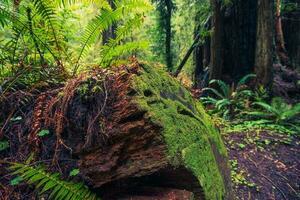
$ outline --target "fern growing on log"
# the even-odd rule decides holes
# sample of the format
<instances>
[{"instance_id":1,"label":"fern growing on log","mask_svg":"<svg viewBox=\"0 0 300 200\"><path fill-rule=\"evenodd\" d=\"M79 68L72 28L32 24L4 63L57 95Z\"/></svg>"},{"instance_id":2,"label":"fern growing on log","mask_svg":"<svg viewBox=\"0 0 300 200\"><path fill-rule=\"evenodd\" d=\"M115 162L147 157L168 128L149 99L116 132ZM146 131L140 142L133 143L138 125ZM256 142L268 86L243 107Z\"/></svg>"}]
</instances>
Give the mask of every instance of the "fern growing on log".
<instances>
[{"instance_id":1,"label":"fern growing on log","mask_svg":"<svg viewBox=\"0 0 300 200\"><path fill-rule=\"evenodd\" d=\"M84 184L80 183L66 182L68 181L61 180L58 173L51 174L45 171L45 169L41 166L34 167L26 164L16 163L11 163L10 169L13 170L12 175L18 175L29 184L34 184L36 189L40 191L39 193L42 194L46 192L50 192L49 199L79 200L95 200L100 199L96 195L89 190Z\"/></svg>"},{"instance_id":2,"label":"fern growing on log","mask_svg":"<svg viewBox=\"0 0 300 200\"><path fill-rule=\"evenodd\" d=\"M140 27L143 21L143 14L148 11L152 9L151 4L146 0L115 0L115 9L106 6L101 10L100 14L90 21L83 35L81 43L82 43L82 47L78 57L78 59L73 71L73 74L75 74L77 70L79 65L79 61L81 60L82 56L86 55L88 51L88 47L95 43L96 40L103 31L107 29L112 25L116 23L123 23L117 30L115 39L110 39L109 44L102 46L101 60L99 64L105 67L109 65L115 56L112 56L114 50L128 34L132 30L136 28ZM131 49L126 49L130 52L131 52Z\"/></svg>"},{"instance_id":3,"label":"fern growing on log","mask_svg":"<svg viewBox=\"0 0 300 200\"><path fill-rule=\"evenodd\" d=\"M147 48L147 43L140 41L132 41L128 39L133 30L140 27L144 19L144 13L152 9L152 6L148 0L114 0L115 8L111 7L107 0L21 0L15 9L11 0L3 0L0 4L0 26L4 28L8 36L1 41L0 56L0 87L2 91L1 98L8 92L21 87L26 88L35 85L57 83L65 80L72 71L74 75L78 70L79 66L83 64L82 58L89 53L90 48L98 42L103 32L107 30L113 25L117 25L116 38L111 40L105 45L99 46L99 53L97 58L93 58L92 64L96 64L105 67L113 63L117 63L137 50ZM75 45L65 39L67 34L67 29L64 25L61 6L79 3L93 3L97 8L97 13L95 17L88 21L86 28L78 39L80 43ZM74 34L74 38L79 36Z\"/></svg>"},{"instance_id":4,"label":"fern growing on log","mask_svg":"<svg viewBox=\"0 0 300 200\"><path fill-rule=\"evenodd\" d=\"M136 27L140 27L142 23L142 16L137 14L133 18L128 20L124 25L118 27L116 33L116 38L114 39L110 39L108 43L102 47L102 53L101 51L102 56L101 60L100 65L105 66L107 66L111 64L112 58L114 58L116 55L116 51L115 50L117 46L123 46L123 48L125 48L128 47L121 44L120 44L122 39L133 29ZM123 50L122 54L120 50L117 55L123 55L124 51ZM126 51L130 51L132 49L128 48L126 49Z\"/></svg>"}]
</instances>

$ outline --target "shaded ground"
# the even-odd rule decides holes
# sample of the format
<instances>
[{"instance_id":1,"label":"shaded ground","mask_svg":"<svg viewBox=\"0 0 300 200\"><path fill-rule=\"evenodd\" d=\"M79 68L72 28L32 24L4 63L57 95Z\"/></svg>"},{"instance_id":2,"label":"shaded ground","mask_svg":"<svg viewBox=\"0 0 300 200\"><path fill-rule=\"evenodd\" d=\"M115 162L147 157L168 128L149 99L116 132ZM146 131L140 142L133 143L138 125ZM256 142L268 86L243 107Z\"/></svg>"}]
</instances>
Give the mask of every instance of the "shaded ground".
<instances>
[{"instance_id":1,"label":"shaded ground","mask_svg":"<svg viewBox=\"0 0 300 200\"><path fill-rule=\"evenodd\" d=\"M266 200L276 200L293 200L300 199L300 136L296 137L288 136L267 131L248 131L250 132L230 133L225 135L225 141L228 148L231 162L232 171L232 177L234 184L234 191L238 199L243 200Z\"/></svg>"}]
</instances>

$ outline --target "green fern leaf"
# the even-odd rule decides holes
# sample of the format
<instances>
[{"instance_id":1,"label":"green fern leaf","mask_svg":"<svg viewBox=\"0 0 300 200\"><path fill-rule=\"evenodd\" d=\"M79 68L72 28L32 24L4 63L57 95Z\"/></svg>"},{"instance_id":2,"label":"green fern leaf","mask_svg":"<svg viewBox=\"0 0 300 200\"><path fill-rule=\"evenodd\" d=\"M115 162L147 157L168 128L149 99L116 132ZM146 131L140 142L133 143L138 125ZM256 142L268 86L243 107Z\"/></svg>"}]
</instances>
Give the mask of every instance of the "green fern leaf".
<instances>
[{"instance_id":1,"label":"green fern leaf","mask_svg":"<svg viewBox=\"0 0 300 200\"><path fill-rule=\"evenodd\" d=\"M243 85L250 79L254 78L257 76L254 74L249 74L245 76L240 79L237 85L237 89L238 88Z\"/></svg>"},{"instance_id":2,"label":"green fern leaf","mask_svg":"<svg viewBox=\"0 0 300 200\"><path fill-rule=\"evenodd\" d=\"M225 99L226 97L217 90L213 88L204 88L203 87L202 92L206 91L210 91L211 92L215 95L219 97L221 99Z\"/></svg>"},{"instance_id":3,"label":"green fern leaf","mask_svg":"<svg viewBox=\"0 0 300 200\"><path fill-rule=\"evenodd\" d=\"M129 20L122 26L118 27L117 31L116 32L116 37L115 39L111 39L107 44L103 46L102 57L102 61L101 59L100 65L110 64L110 62L115 55L119 55L117 54L116 53L115 48L127 34L131 32L132 29L140 27L140 26L142 23L142 18L140 15L136 15L135 17ZM125 51L127 49L125 48L126 49L119 48L119 50ZM130 50L129 47L128 50ZM118 52L121 53L121 51ZM122 46L125 47L127 46Z\"/></svg>"},{"instance_id":4,"label":"green fern leaf","mask_svg":"<svg viewBox=\"0 0 300 200\"><path fill-rule=\"evenodd\" d=\"M115 22L118 18L117 13L113 11L109 10L103 9L100 14L90 21L82 37L82 47L79 54L75 67L73 70L73 74L75 74L77 70L80 61L82 57L86 52L87 54L88 47L90 47L96 40L99 36L100 33L106 29Z\"/></svg>"},{"instance_id":5,"label":"green fern leaf","mask_svg":"<svg viewBox=\"0 0 300 200\"><path fill-rule=\"evenodd\" d=\"M214 79L210 81L209 84L217 84L220 88L223 94L223 96L222 94L223 98L229 98L230 96L230 88L224 81L220 80L218 80Z\"/></svg>"},{"instance_id":6,"label":"green fern leaf","mask_svg":"<svg viewBox=\"0 0 300 200\"><path fill-rule=\"evenodd\" d=\"M78 184L61 180L58 173L52 174L47 173L42 166L33 167L29 165L18 163L11 163L10 169L14 171L12 174L18 174L23 180L35 185L40 192L38 193L42 194L51 190L49 198L52 199L61 199L68 200L72 199L81 200L94 200L98 199L95 194L89 191L87 187L86 187L81 183Z\"/></svg>"}]
</instances>

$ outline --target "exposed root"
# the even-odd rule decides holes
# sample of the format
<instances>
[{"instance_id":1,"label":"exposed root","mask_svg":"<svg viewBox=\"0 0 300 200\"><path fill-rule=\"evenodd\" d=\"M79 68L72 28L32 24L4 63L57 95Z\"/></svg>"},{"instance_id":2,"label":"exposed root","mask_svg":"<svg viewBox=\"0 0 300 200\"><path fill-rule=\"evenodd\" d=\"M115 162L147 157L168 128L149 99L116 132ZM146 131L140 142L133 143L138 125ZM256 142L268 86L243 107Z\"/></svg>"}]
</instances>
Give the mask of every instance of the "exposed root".
<instances>
[{"instance_id":1,"label":"exposed root","mask_svg":"<svg viewBox=\"0 0 300 200\"><path fill-rule=\"evenodd\" d=\"M29 144L31 144L33 148L35 153L37 153L41 142L40 138L38 137L38 133L41 129L42 125L42 118L44 109L44 105L47 97L46 98L46 94L42 94L40 95L39 95L36 101L36 104L33 112L33 116L31 130L30 135L29 133L28 138Z\"/></svg>"},{"instance_id":2,"label":"exposed root","mask_svg":"<svg viewBox=\"0 0 300 200\"><path fill-rule=\"evenodd\" d=\"M55 131L57 135L57 139L58 139L60 143L63 143L61 137L61 133L62 133L65 121L64 117L70 103L70 102L74 96L76 88L77 88L84 79L85 78L85 74L81 74L78 78L71 80L68 82L63 90L63 97L60 103L60 106L57 108L55 116L54 121L56 121L56 126Z\"/></svg>"}]
</instances>

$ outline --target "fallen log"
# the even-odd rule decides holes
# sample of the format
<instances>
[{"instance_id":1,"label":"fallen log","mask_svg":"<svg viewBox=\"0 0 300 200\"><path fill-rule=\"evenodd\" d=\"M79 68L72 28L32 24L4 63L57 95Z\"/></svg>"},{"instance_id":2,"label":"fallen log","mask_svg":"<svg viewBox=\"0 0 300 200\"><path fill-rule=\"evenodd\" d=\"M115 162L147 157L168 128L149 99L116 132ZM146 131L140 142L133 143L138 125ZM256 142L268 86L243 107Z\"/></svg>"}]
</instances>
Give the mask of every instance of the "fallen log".
<instances>
[{"instance_id":1,"label":"fallen log","mask_svg":"<svg viewBox=\"0 0 300 200\"><path fill-rule=\"evenodd\" d=\"M80 75L76 78L67 82L64 87L53 90L47 90L36 95L22 113L26 113L26 120L16 122L9 128L4 128L6 137L13 141L17 130L19 137L19 147L15 145L14 155L20 155L21 151L24 160L24 154L34 151L37 159L42 160L52 159L52 163L56 164L65 159L75 159L80 171L80 176L89 186L93 187L102 199L178 199L182 200L191 198L212 200L231 199L230 176L227 154L220 135L215 129L200 103L194 100L189 92L175 79L161 69L144 64L133 63L133 64L107 70L94 70ZM40 131L46 129L53 134L45 137L39 137ZM23 160L20 156L16 156L16 160ZM16 129L16 123L20 123L19 129ZM68 166L60 164L60 168Z\"/></svg>"}]
</instances>

